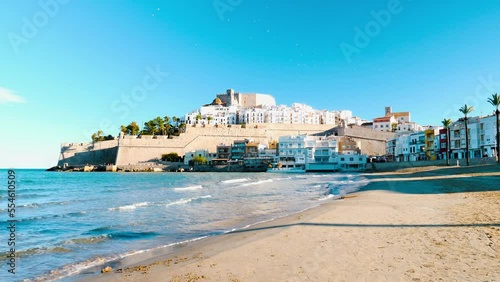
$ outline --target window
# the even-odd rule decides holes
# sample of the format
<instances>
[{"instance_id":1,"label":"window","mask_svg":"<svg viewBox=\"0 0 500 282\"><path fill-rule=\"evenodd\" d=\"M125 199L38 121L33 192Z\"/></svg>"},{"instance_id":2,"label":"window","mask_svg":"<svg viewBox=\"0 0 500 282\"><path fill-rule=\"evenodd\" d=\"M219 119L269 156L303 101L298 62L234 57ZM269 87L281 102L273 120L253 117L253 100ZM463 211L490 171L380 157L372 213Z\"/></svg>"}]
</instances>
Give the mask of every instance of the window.
<instances>
[{"instance_id":1,"label":"window","mask_svg":"<svg viewBox=\"0 0 500 282\"><path fill-rule=\"evenodd\" d=\"M344 159L342 156L341 161L345 161L345 157Z\"/></svg>"},{"instance_id":2,"label":"window","mask_svg":"<svg viewBox=\"0 0 500 282\"><path fill-rule=\"evenodd\" d=\"M351 156L350 161L354 161L354 157L353 159Z\"/></svg>"}]
</instances>

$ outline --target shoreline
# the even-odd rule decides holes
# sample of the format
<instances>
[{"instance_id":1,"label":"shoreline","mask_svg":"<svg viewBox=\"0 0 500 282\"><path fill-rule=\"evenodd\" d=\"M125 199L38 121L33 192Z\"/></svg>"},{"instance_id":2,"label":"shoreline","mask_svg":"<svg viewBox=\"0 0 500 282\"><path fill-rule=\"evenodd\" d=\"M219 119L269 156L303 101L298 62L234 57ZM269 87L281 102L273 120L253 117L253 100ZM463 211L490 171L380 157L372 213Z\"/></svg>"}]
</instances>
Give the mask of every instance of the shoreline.
<instances>
[{"instance_id":1,"label":"shoreline","mask_svg":"<svg viewBox=\"0 0 500 282\"><path fill-rule=\"evenodd\" d=\"M374 259L387 256L385 248L389 248L384 240L391 238L392 256L401 256L398 250L408 248L407 240L396 240L400 236L418 243L411 252L426 254L417 258L402 256L401 260L406 262L414 260L430 261L434 267L440 250L447 240L429 249L429 244L443 233L456 233L454 238L463 245L461 238L472 231L484 237L485 242L489 240L492 245L478 253L476 249L472 249L474 256L483 255L490 249L490 258L482 257L480 267L490 265L486 273L477 270L461 274L452 263L447 269L438 267L438 277L461 279L482 278L500 279L500 271L490 267L500 262L500 209L490 209L491 216L482 222L466 222L461 218L454 218L455 214L469 215L471 208L485 214L483 205L480 209L477 201L500 204L500 193L495 184L500 178L500 166L493 165L477 167L437 167L415 168L407 171L387 173L364 173L370 182L359 191L348 195L344 199L325 202L316 207L297 213L228 233L214 236L193 242L177 245L169 250L145 253L121 260L113 268L112 272L84 277L80 281L159 281L214 281L232 279L236 281L258 281L268 277L272 282L302 277L317 281L337 277L333 280L355 280L361 278L389 277L393 279L432 279L437 271L432 266L402 271L398 260L377 264L369 260L364 262L374 264L377 270L367 270L354 259L361 259L357 254L362 251L366 257ZM332 264L343 265L338 256L356 268L354 272L347 266L339 268L324 263L333 259ZM461 187L454 182L466 180L470 184L485 184ZM403 214L379 213L378 210L390 211L394 209L399 210ZM277 268L285 277L272 275ZM455 206L465 205L470 209L465 211ZM364 238L353 245L352 239ZM419 233L422 237L412 237L411 233ZM333 229L337 232L326 233L326 229ZM85 273L97 273L95 268ZM427 241L422 238L432 233ZM457 250L456 258L463 255ZM383 244L383 249L373 246ZM117 268L122 268L121 274L117 272ZM452 213L449 209L459 209ZM380 238L380 233L388 233ZM326 268L318 268L322 263ZM455 184L450 190L449 184ZM323 251L312 251L319 248ZM409 233L408 229L416 229ZM297 248L303 251L291 250Z\"/></svg>"}]
</instances>

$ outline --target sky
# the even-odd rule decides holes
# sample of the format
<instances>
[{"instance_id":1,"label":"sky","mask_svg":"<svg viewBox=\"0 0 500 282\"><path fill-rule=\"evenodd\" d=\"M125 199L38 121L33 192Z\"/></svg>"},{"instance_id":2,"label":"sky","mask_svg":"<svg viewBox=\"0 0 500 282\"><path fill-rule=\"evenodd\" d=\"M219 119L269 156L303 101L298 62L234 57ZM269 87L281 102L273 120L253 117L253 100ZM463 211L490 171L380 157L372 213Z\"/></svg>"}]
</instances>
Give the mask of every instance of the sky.
<instances>
[{"instance_id":1,"label":"sky","mask_svg":"<svg viewBox=\"0 0 500 282\"><path fill-rule=\"evenodd\" d=\"M398 0L350 1L306 0L283 1L249 0L136 1L130 0L38 0L1 0L0 5L0 121L3 128L0 132L0 168L47 168L57 164L61 142L89 142L91 134L102 129L105 135L118 135L120 125L136 121L140 124L158 116L181 116L213 100L216 94L231 88L241 92L271 93L279 104L305 103L317 109L338 110L351 110L355 116L370 119L384 115L384 107L392 106L393 111L410 111L412 120L422 125L439 125L444 118L460 118L459 108L465 104L476 107L472 115L489 115L494 108L485 101L491 94L500 92L500 5L495 1L442 1Z\"/></svg>"}]
</instances>

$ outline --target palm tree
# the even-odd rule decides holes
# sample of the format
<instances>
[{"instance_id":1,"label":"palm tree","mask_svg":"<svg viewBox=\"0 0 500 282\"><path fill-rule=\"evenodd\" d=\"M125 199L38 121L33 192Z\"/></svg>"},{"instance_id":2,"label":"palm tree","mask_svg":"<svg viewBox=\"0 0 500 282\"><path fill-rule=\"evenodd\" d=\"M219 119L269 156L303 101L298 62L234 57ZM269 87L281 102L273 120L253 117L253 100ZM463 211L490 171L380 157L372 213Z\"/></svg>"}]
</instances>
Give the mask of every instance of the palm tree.
<instances>
[{"instance_id":1,"label":"palm tree","mask_svg":"<svg viewBox=\"0 0 500 282\"><path fill-rule=\"evenodd\" d=\"M474 106L468 107L466 103L462 108L459 109L460 112L464 114L465 131L466 151L466 165L469 166L469 152L468 131L468 119L467 115L473 111L474 110Z\"/></svg>"},{"instance_id":2,"label":"palm tree","mask_svg":"<svg viewBox=\"0 0 500 282\"><path fill-rule=\"evenodd\" d=\"M131 135L137 135L139 133L140 129L141 128L137 125L136 121L134 121L130 123L127 127L128 133Z\"/></svg>"},{"instance_id":3,"label":"palm tree","mask_svg":"<svg viewBox=\"0 0 500 282\"><path fill-rule=\"evenodd\" d=\"M500 143L499 124L499 117L500 113L499 109L500 103L500 96L496 93L491 95L493 96L489 98L488 97L488 102L494 106L496 107L495 113L496 117L496 143L497 163L500 164Z\"/></svg>"},{"instance_id":4,"label":"palm tree","mask_svg":"<svg viewBox=\"0 0 500 282\"><path fill-rule=\"evenodd\" d=\"M451 165L450 164L450 130L449 128L452 122L452 120L450 119L444 119L442 122L443 125L446 129L447 130L446 135L446 154L447 166Z\"/></svg>"},{"instance_id":5,"label":"palm tree","mask_svg":"<svg viewBox=\"0 0 500 282\"><path fill-rule=\"evenodd\" d=\"M150 121L144 123L144 127L143 134L146 135L155 135L157 131L157 128L155 123L154 120L150 120Z\"/></svg>"}]
</instances>

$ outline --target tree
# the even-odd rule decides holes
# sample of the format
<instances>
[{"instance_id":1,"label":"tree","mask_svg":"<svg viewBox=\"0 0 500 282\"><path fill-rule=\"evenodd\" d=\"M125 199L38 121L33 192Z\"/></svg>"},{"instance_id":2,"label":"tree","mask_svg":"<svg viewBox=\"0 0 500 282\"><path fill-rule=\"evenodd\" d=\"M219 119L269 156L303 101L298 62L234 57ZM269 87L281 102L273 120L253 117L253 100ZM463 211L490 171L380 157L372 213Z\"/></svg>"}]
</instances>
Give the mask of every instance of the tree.
<instances>
[{"instance_id":1,"label":"tree","mask_svg":"<svg viewBox=\"0 0 500 282\"><path fill-rule=\"evenodd\" d=\"M172 125L170 124L170 120L171 120L169 116L165 116L164 118L165 128L165 135L169 135L172 131Z\"/></svg>"},{"instance_id":2,"label":"tree","mask_svg":"<svg viewBox=\"0 0 500 282\"><path fill-rule=\"evenodd\" d=\"M196 123L198 123L198 121L202 119L202 115L200 113L196 115Z\"/></svg>"},{"instance_id":3,"label":"tree","mask_svg":"<svg viewBox=\"0 0 500 282\"><path fill-rule=\"evenodd\" d=\"M185 133L186 129L186 123L182 122L181 122L179 126L179 132Z\"/></svg>"},{"instance_id":4,"label":"tree","mask_svg":"<svg viewBox=\"0 0 500 282\"><path fill-rule=\"evenodd\" d=\"M198 165L205 164L207 163L207 159L204 157L200 156L196 156L193 158L193 162Z\"/></svg>"},{"instance_id":5,"label":"tree","mask_svg":"<svg viewBox=\"0 0 500 282\"><path fill-rule=\"evenodd\" d=\"M175 162L179 162L180 158L177 153L173 152L172 153L164 154L162 156L162 161Z\"/></svg>"},{"instance_id":6,"label":"tree","mask_svg":"<svg viewBox=\"0 0 500 282\"><path fill-rule=\"evenodd\" d=\"M173 116L172 119L175 124L175 127L178 127L179 125L180 118L179 118L175 116Z\"/></svg>"},{"instance_id":7,"label":"tree","mask_svg":"<svg viewBox=\"0 0 500 282\"><path fill-rule=\"evenodd\" d=\"M127 133L131 135L137 135L139 133L140 129L136 122L137 121L134 121L130 123L127 127Z\"/></svg>"},{"instance_id":8,"label":"tree","mask_svg":"<svg viewBox=\"0 0 500 282\"><path fill-rule=\"evenodd\" d=\"M396 132L397 130L397 128L398 124L396 123L392 123L391 126L392 132Z\"/></svg>"},{"instance_id":9,"label":"tree","mask_svg":"<svg viewBox=\"0 0 500 282\"><path fill-rule=\"evenodd\" d=\"M442 123L443 125L446 129L447 130L446 135L446 161L448 167L450 164L450 130L449 128L452 122L452 120L450 119L443 119Z\"/></svg>"},{"instance_id":10,"label":"tree","mask_svg":"<svg viewBox=\"0 0 500 282\"><path fill-rule=\"evenodd\" d=\"M113 140L114 138L110 135L109 134L108 137L106 137L102 136L103 132L102 130L98 130L95 134L94 132L91 137L92 141L92 142L96 142L108 140ZM111 136L111 138L112 139L108 139L108 138L109 136Z\"/></svg>"},{"instance_id":11,"label":"tree","mask_svg":"<svg viewBox=\"0 0 500 282\"><path fill-rule=\"evenodd\" d=\"M500 96L496 93L491 95L493 96L489 98L488 97L488 101L491 105L495 106L496 124L496 147L497 159L497 163L500 164L500 147L499 120L500 110L499 112L500 100Z\"/></svg>"},{"instance_id":12,"label":"tree","mask_svg":"<svg viewBox=\"0 0 500 282\"><path fill-rule=\"evenodd\" d=\"M140 129L136 122L134 121L127 125L128 126L121 125L120 130L122 132L127 135L136 135L139 133Z\"/></svg>"},{"instance_id":13,"label":"tree","mask_svg":"<svg viewBox=\"0 0 500 282\"><path fill-rule=\"evenodd\" d=\"M116 139L111 135L106 135L108 136L102 137L104 140L105 141L112 140Z\"/></svg>"},{"instance_id":14,"label":"tree","mask_svg":"<svg viewBox=\"0 0 500 282\"><path fill-rule=\"evenodd\" d=\"M213 117L212 116L208 116L207 119L209 124L211 124L211 122L213 119Z\"/></svg>"},{"instance_id":15,"label":"tree","mask_svg":"<svg viewBox=\"0 0 500 282\"><path fill-rule=\"evenodd\" d=\"M156 132L157 132L161 135L166 135L167 132L166 131L165 123L164 119L163 119L159 116L153 120L154 124L156 127Z\"/></svg>"},{"instance_id":16,"label":"tree","mask_svg":"<svg viewBox=\"0 0 500 282\"><path fill-rule=\"evenodd\" d=\"M147 135L155 135L157 132L157 126L154 120L151 120L144 123L144 128L142 132L142 134Z\"/></svg>"},{"instance_id":17,"label":"tree","mask_svg":"<svg viewBox=\"0 0 500 282\"><path fill-rule=\"evenodd\" d=\"M468 116L466 116L474 110L474 108L473 106L469 107L466 103L462 108L459 109L460 112L464 114L465 133L466 153L466 165L469 166L469 150L468 131Z\"/></svg>"}]
</instances>

